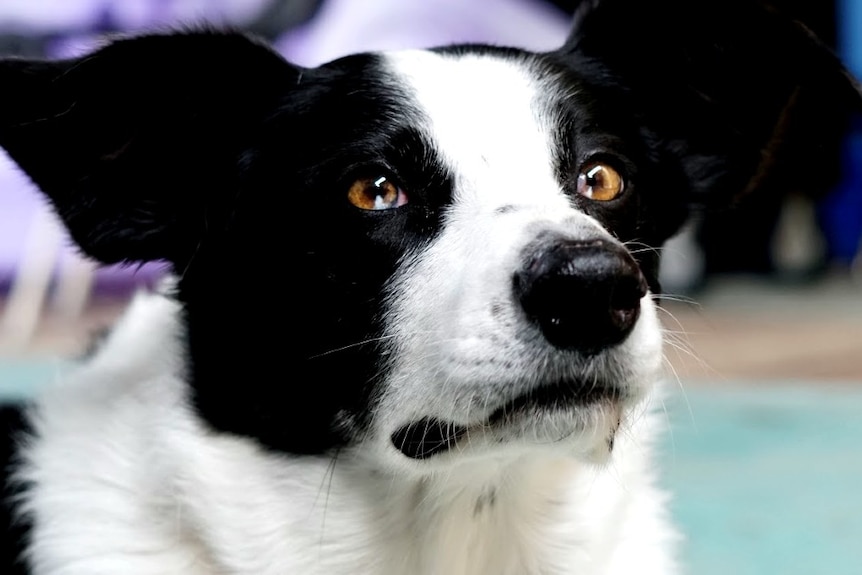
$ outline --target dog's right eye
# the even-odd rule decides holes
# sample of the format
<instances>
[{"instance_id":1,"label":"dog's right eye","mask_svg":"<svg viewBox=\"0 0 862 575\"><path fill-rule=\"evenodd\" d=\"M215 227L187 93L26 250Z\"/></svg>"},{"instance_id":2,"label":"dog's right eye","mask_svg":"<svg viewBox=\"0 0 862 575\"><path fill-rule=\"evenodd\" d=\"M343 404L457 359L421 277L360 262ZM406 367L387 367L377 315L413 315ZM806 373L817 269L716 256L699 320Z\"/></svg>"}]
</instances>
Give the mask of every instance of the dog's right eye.
<instances>
[{"instance_id":1,"label":"dog's right eye","mask_svg":"<svg viewBox=\"0 0 862 575\"><path fill-rule=\"evenodd\" d=\"M355 181L348 190L348 200L356 207L365 210L385 210L399 207L407 203L407 195L401 188L384 175L374 178L362 178Z\"/></svg>"}]
</instances>

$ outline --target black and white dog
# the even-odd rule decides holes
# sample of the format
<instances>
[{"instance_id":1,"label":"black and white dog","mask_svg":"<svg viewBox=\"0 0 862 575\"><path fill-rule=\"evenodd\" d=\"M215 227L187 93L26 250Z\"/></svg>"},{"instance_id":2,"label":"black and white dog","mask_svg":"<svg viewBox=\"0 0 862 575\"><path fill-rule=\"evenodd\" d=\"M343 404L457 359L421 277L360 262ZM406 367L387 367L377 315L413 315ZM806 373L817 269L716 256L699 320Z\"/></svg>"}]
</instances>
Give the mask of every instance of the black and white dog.
<instances>
[{"instance_id":1,"label":"black and white dog","mask_svg":"<svg viewBox=\"0 0 862 575\"><path fill-rule=\"evenodd\" d=\"M749 191L823 185L834 176L840 134L859 95L834 55L796 23L753 0L606 0L583 2L567 44L551 54L475 45L419 51L351 56L310 70L294 66L260 43L238 34L189 31L121 39L77 60L43 62L7 60L0 63L0 144L49 198L82 251L103 262L169 261L175 279L162 295L139 296L97 352L25 411L4 411L9 434L4 573L69 574L359 574L382 575L673 574L675 536L650 460L655 398L662 375L662 336L656 305L659 248L682 224L693 205L725 205Z\"/></svg>"}]
</instances>

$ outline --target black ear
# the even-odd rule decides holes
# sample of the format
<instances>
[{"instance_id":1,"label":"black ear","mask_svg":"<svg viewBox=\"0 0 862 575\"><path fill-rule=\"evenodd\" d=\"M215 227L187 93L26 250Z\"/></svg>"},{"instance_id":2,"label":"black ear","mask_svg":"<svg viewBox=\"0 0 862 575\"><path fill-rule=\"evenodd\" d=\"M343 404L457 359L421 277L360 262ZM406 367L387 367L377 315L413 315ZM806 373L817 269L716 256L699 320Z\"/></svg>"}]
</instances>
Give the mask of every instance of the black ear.
<instances>
[{"instance_id":1,"label":"black ear","mask_svg":"<svg viewBox=\"0 0 862 575\"><path fill-rule=\"evenodd\" d=\"M616 87L636 107L661 152L676 159L689 180L693 204L726 205L755 190L783 188L799 191L826 191L838 177L840 145L851 118L862 106L858 85L831 51L804 27L760 0L583 0L576 11L575 28L560 53L572 64L595 72L602 82Z\"/></svg>"},{"instance_id":2,"label":"black ear","mask_svg":"<svg viewBox=\"0 0 862 575\"><path fill-rule=\"evenodd\" d=\"M235 188L244 150L258 127L296 83L298 71L270 49L241 35L210 32L188 32L121 39L78 59L55 62L0 60L0 144L50 199L75 240L86 253L104 262L168 260L179 266L193 253L205 227L220 226Z\"/></svg>"}]
</instances>

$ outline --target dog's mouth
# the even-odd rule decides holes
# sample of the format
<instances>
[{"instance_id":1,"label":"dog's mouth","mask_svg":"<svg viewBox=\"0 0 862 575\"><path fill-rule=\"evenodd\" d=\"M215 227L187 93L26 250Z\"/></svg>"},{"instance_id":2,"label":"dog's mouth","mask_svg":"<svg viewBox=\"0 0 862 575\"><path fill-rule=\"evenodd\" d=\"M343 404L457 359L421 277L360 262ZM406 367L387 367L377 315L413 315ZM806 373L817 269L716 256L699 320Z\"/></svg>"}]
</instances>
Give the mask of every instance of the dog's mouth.
<instances>
[{"instance_id":1,"label":"dog's mouth","mask_svg":"<svg viewBox=\"0 0 862 575\"><path fill-rule=\"evenodd\" d=\"M413 459L425 459L449 450L456 444L461 437L467 433L468 427L449 422L445 422L435 418L423 418L401 427L392 434L391 439L394 446L404 455Z\"/></svg>"},{"instance_id":2,"label":"dog's mouth","mask_svg":"<svg viewBox=\"0 0 862 575\"><path fill-rule=\"evenodd\" d=\"M412 459L423 460L448 451L457 445L459 441L473 429L480 431L513 424L528 417L536 419L540 418L542 413L549 413L568 409L588 407L603 402L618 402L623 399L621 390L613 386L596 384L585 386L580 382L565 381L542 386L521 395L497 408L481 422L468 425L464 425L431 417L426 417L400 427L391 436L391 442L402 454Z\"/></svg>"}]
</instances>

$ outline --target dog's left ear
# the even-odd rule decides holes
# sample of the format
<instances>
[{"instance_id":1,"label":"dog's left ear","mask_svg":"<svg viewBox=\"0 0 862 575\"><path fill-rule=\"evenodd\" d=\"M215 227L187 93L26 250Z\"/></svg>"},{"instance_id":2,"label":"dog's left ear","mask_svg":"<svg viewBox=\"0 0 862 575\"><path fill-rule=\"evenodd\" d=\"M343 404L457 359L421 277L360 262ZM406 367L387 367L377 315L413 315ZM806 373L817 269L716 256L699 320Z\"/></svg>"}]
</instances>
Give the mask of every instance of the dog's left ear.
<instances>
[{"instance_id":1,"label":"dog's left ear","mask_svg":"<svg viewBox=\"0 0 862 575\"><path fill-rule=\"evenodd\" d=\"M48 197L82 251L103 262L167 260L180 267L190 258L207 227L223 225L249 139L296 83L299 71L270 49L236 33L190 32L119 39L81 58L55 62L10 59L0 61L0 144Z\"/></svg>"},{"instance_id":2,"label":"dog's left ear","mask_svg":"<svg viewBox=\"0 0 862 575\"><path fill-rule=\"evenodd\" d=\"M765 1L756 0L583 0L576 10L574 30L558 54L578 70L586 70L597 83L618 91L637 112L658 153L677 162L687 179L692 205L725 206L758 189L783 187L797 191L826 191L839 175L839 149L853 114L862 108L859 86L832 51L798 22L778 12Z\"/></svg>"}]
</instances>

